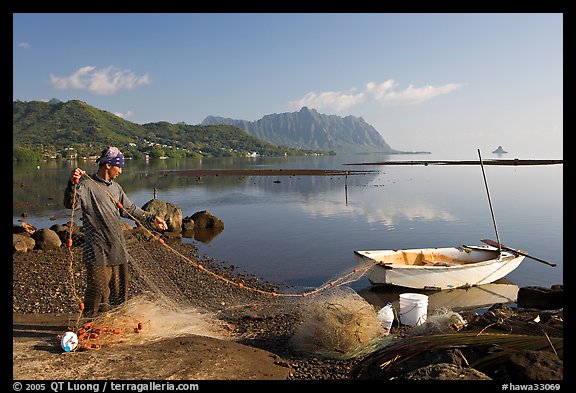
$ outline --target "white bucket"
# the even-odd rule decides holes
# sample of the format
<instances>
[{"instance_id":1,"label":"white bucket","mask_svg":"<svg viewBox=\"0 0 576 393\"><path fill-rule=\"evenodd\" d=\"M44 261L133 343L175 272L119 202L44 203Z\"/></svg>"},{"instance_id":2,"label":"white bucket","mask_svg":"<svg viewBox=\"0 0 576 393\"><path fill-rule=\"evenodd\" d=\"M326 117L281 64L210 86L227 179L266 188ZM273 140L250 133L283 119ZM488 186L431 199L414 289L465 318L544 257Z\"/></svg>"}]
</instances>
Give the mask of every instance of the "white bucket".
<instances>
[{"instance_id":1,"label":"white bucket","mask_svg":"<svg viewBox=\"0 0 576 393\"><path fill-rule=\"evenodd\" d=\"M416 326L423 324L427 318L428 296L426 295L415 293L405 293L399 295L399 317L400 321L403 325Z\"/></svg>"}]
</instances>

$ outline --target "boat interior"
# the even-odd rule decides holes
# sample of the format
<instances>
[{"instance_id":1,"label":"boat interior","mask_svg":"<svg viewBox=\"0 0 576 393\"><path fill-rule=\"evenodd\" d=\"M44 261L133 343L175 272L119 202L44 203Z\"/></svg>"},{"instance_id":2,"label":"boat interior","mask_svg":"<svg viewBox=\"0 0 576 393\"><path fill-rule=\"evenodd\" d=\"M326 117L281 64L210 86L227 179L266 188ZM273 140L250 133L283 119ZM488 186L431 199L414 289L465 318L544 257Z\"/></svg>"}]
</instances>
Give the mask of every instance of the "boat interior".
<instances>
[{"instance_id":1,"label":"boat interior","mask_svg":"<svg viewBox=\"0 0 576 393\"><path fill-rule=\"evenodd\" d=\"M475 263L496 258L498 257L498 250L483 250L472 249L465 247L461 248L441 249L423 249L390 251L382 253L372 252L375 255L370 255L370 252L362 252L363 255L373 258L382 264L389 264L413 266L443 266L447 267Z\"/></svg>"}]
</instances>

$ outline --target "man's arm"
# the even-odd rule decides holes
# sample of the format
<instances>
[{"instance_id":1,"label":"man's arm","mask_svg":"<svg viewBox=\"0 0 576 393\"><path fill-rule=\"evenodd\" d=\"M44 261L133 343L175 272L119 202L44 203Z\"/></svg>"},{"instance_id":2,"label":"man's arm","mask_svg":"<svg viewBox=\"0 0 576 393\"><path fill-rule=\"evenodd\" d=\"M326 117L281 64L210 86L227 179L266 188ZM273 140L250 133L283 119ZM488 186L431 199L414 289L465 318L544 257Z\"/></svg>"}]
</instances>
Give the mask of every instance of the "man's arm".
<instances>
[{"instance_id":1,"label":"man's arm","mask_svg":"<svg viewBox=\"0 0 576 393\"><path fill-rule=\"evenodd\" d=\"M123 209L120 209L121 216L125 218L136 219L142 223L142 224L147 223L153 224L158 230L165 230L168 228L166 222L162 218L151 213L145 211L132 202L121 188L121 198Z\"/></svg>"},{"instance_id":2,"label":"man's arm","mask_svg":"<svg viewBox=\"0 0 576 393\"><path fill-rule=\"evenodd\" d=\"M77 193L78 189L77 185L80 178L85 172L79 168L75 168L72 172L70 176L66 187L64 193L64 198L63 203L66 208L75 210L80 208L80 204L78 196L75 197L75 192Z\"/></svg>"}]
</instances>

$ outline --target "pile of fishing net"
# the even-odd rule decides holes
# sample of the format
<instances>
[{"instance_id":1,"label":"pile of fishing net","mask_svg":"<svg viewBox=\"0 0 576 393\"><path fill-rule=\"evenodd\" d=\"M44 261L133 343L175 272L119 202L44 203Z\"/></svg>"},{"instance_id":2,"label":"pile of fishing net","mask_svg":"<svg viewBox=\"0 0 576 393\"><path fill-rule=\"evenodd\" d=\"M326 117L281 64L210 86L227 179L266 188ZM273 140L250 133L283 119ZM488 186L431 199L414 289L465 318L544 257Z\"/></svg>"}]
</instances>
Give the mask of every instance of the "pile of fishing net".
<instances>
[{"instance_id":1,"label":"pile of fishing net","mask_svg":"<svg viewBox=\"0 0 576 393\"><path fill-rule=\"evenodd\" d=\"M291 341L292 347L299 351L313 353L323 357L341 359L353 358L373 351L382 346L384 341L390 337L384 335L384 329L377 317L375 308L350 288L343 286L322 292L309 299L303 311L303 321L296 329Z\"/></svg>"},{"instance_id":2,"label":"pile of fishing net","mask_svg":"<svg viewBox=\"0 0 576 393\"><path fill-rule=\"evenodd\" d=\"M189 335L193 334L223 339L231 339L230 329L225 322L218 319L211 313L204 312L192 307L176 307L161 299L150 300L143 296L139 296L128 301L121 306L87 321L79 323L76 333L78 338L78 350L90 350L99 349L104 346L112 346L122 343L141 343L145 341L152 341L170 337Z\"/></svg>"}]
</instances>

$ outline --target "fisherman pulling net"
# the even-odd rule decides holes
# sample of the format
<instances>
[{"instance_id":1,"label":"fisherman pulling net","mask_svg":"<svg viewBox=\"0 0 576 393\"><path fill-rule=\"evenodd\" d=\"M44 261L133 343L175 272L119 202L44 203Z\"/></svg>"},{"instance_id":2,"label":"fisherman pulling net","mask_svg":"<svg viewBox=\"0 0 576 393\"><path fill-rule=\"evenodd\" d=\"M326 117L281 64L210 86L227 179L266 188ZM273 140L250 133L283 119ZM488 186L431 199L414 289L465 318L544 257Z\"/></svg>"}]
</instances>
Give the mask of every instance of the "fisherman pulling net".
<instances>
[{"instance_id":1,"label":"fisherman pulling net","mask_svg":"<svg viewBox=\"0 0 576 393\"><path fill-rule=\"evenodd\" d=\"M68 278L74 303L78 306L77 318L69 326L77 335L79 349L97 349L104 345L186 334L196 334L241 340L255 339L258 323L240 328L228 321L268 318L300 324L299 330L288 329L284 332L295 349L334 357L346 357L358 352L382 332L373 307L345 285L360 278L373 265L367 264L350 270L314 289L283 288L243 274L235 274L228 267L207 259L200 261L192 244L170 244L165 235L169 225L167 218L136 206L114 179L123 172L124 157L116 147L109 147L102 152L97 173L89 175L80 168L73 169L65 192L64 205L72 210L67 243L69 254ZM75 225L74 212L82 210L82 226Z\"/></svg>"}]
</instances>

